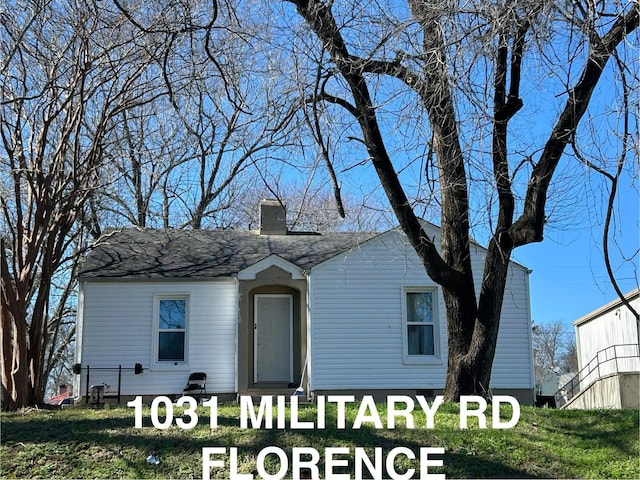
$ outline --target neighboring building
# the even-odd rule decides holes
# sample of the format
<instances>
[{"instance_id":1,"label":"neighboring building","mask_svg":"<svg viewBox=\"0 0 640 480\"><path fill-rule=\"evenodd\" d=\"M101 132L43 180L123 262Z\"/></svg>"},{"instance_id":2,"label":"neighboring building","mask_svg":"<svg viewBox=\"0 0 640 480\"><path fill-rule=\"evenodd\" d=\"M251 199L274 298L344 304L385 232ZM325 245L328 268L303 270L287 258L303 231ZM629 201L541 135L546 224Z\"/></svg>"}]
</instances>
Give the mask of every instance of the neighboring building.
<instances>
[{"instance_id":1,"label":"neighboring building","mask_svg":"<svg viewBox=\"0 0 640 480\"><path fill-rule=\"evenodd\" d=\"M640 322L619 298L579 319L574 322L576 332L579 374L570 384L564 386L556 397L559 406L563 405L567 408L640 408L640 364L639 335ZM640 312L640 288L626 294L625 298L636 312Z\"/></svg>"},{"instance_id":2,"label":"neighboring building","mask_svg":"<svg viewBox=\"0 0 640 480\"><path fill-rule=\"evenodd\" d=\"M73 392L68 389L67 385L61 384L58 388L58 394L52 397L45 399L44 403L48 405L59 406L65 404L73 404Z\"/></svg>"},{"instance_id":3,"label":"neighboring building","mask_svg":"<svg viewBox=\"0 0 640 480\"><path fill-rule=\"evenodd\" d=\"M560 374L557 367L554 371L549 371L544 375L543 380L537 387L536 392L536 406L543 406L556 407L555 396L559 389L567 384L575 377L576 373L574 372Z\"/></svg>"},{"instance_id":4,"label":"neighboring building","mask_svg":"<svg viewBox=\"0 0 640 480\"><path fill-rule=\"evenodd\" d=\"M190 372L206 372L208 394L220 395L291 393L300 385L307 395L330 393L368 393L380 396L395 393L435 395L443 390L447 365L446 325L441 287L431 280L404 234L398 228L382 233L310 233L288 232L280 204L266 201L261 204L261 231L205 230L155 230L127 229L106 235L88 257L79 277L75 391L85 395L89 385L109 384L119 395L180 395ZM516 263L511 263L490 387L495 392L515 395L525 404L533 403L534 385L528 279L528 269ZM480 285L485 248L472 245L476 284ZM439 228L425 222L425 231L439 243ZM141 376L133 373L135 363L145 368Z\"/></svg>"}]
</instances>

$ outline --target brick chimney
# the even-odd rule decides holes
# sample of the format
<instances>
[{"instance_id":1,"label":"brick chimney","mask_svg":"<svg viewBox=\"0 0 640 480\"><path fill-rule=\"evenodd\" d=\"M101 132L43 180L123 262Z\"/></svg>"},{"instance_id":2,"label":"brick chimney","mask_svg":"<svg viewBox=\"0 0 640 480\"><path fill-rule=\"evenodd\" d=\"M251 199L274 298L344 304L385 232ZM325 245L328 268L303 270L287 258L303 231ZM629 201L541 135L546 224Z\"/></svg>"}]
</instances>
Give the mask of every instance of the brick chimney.
<instances>
[{"instance_id":1,"label":"brick chimney","mask_svg":"<svg viewBox=\"0 0 640 480\"><path fill-rule=\"evenodd\" d=\"M286 212L284 206L277 200L265 199L260 202L260 235L287 235Z\"/></svg>"}]
</instances>

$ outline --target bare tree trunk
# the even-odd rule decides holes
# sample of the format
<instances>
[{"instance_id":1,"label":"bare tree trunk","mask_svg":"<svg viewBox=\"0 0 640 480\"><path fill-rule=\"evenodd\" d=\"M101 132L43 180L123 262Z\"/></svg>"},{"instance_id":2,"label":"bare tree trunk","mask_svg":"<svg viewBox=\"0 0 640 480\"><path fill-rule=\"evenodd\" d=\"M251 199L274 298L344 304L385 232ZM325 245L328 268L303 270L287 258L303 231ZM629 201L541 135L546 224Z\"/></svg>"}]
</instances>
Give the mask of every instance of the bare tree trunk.
<instances>
[{"instance_id":1,"label":"bare tree trunk","mask_svg":"<svg viewBox=\"0 0 640 480\"><path fill-rule=\"evenodd\" d=\"M12 410L30 405L30 395L28 371L28 353L26 324L20 320L26 313L26 305L16 288L8 274L7 254L4 240L2 238L0 250L0 268L2 272L1 285L2 289L1 302L2 326L2 342L2 371L3 393L3 407L8 410Z\"/></svg>"},{"instance_id":2,"label":"bare tree trunk","mask_svg":"<svg viewBox=\"0 0 640 480\"><path fill-rule=\"evenodd\" d=\"M494 187L497 194L497 217L486 255L479 296L476 297L471 263L468 186L469 179L458 131L459 122L451 89L456 80L451 72L453 65L445 53L463 47L444 39L443 18L455 19L458 11L447 3L423 0L410 0L409 4L414 20L421 26L422 54L395 52L395 59L381 59L384 41L373 47L371 58L352 53L332 10L332 4L311 0L291 0L298 12L317 36L330 61L326 66L323 88L314 94L313 101L339 105L356 119L362 131L364 144L400 225L422 261L429 276L443 287L448 337L448 370L445 389L446 400L457 400L463 394L490 395L490 382L510 258L515 247L543 240L545 209L549 187L565 147L572 137L590 101L592 92L613 52L638 25L638 6L632 6L622 10L604 35L586 34L589 56L575 85L568 86L568 99L530 176L520 216L514 222L515 206L507 141L509 120L524 106L520 96L521 65L530 26L545 5L523 5L492 6L486 11L476 5L478 18L491 18L484 40L488 46L496 41L495 54L490 69L494 76L493 110L489 115L492 119L492 160ZM441 243L439 252L431 239L426 237L405 193L386 148L377 117L378 108L372 100L368 79L393 76L418 95L427 112L432 133L432 148L437 160L440 187ZM347 84L351 100L325 92L324 85L336 75L336 69ZM463 17L473 16L474 5L470 5ZM404 58L412 58L412 54L420 58L419 62L404 62ZM364 52L366 47L354 45L353 51ZM464 66L465 59L458 58L457 67ZM353 38L350 25L344 29ZM576 24L586 26L577 18Z\"/></svg>"},{"instance_id":3,"label":"bare tree trunk","mask_svg":"<svg viewBox=\"0 0 640 480\"><path fill-rule=\"evenodd\" d=\"M4 410L11 410L13 406L10 401L13 397L13 381L9 367L12 363L11 346L11 329L10 312L6 304L6 299L2 293L0 309L0 343L2 364L1 373L2 384L1 407ZM4 293L4 284L3 291Z\"/></svg>"}]
</instances>

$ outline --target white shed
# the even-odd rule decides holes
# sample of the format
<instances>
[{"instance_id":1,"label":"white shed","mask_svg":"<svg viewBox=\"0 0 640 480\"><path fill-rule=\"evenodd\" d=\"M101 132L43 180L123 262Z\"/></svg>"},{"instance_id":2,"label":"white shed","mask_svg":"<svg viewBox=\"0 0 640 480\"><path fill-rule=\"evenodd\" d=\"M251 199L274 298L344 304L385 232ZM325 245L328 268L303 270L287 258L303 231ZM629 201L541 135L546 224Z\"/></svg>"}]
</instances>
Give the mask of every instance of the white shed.
<instances>
[{"instance_id":1,"label":"white shed","mask_svg":"<svg viewBox=\"0 0 640 480\"><path fill-rule=\"evenodd\" d=\"M570 387L565 388L564 394L567 408L640 408L640 356L639 343L640 321L628 307L619 298L580 318L574 322L577 346L579 374ZM640 312L640 288L626 294L625 299L636 312Z\"/></svg>"}]
</instances>

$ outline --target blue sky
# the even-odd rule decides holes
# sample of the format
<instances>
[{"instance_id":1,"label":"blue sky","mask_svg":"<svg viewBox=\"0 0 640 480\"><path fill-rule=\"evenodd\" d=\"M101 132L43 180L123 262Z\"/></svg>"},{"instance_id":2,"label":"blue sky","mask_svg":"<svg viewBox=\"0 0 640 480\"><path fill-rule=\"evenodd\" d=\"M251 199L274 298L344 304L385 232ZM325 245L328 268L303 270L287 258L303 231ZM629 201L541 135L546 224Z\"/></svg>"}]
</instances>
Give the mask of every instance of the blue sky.
<instances>
[{"instance_id":1,"label":"blue sky","mask_svg":"<svg viewBox=\"0 0 640 480\"><path fill-rule=\"evenodd\" d=\"M564 161L566 166L559 174L547 207L547 214L552 218L559 218L545 227L544 241L517 248L511 257L533 271L530 276L531 317L535 323L563 322L565 333L573 335L574 329L572 322L618 297L606 273L602 249L602 226L609 187L598 174L590 173L574 159ZM615 238L610 235L612 262L621 289L625 294L638 287L640 276L640 208L638 159L631 154L627 158L627 170L620 182L615 209L615 221L612 228ZM351 190L358 185L366 190L381 190L376 177L364 168L355 179L342 178ZM481 223L473 235L482 244L486 244L486 225ZM438 224L437 213L433 219L418 209L416 213L426 219ZM388 200L380 192L379 204L384 206ZM627 257L626 261L622 259L620 251ZM395 226L395 219L391 218L390 222Z\"/></svg>"},{"instance_id":2,"label":"blue sky","mask_svg":"<svg viewBox=\"0 0 640 480\"><path fill-rule=\"evenodd\" d=\"M608 278L602 258L601 224L592 221L596 216L591 216L585 211L582 218L576 220L575 228L548 231L543 242L515 249L513 258L531 269L530 285L532 320L539 324L558 320L563 322L568 332L573 332L572 322L616 298L616 294ZM639 227L640 211L640 199L638 195L638 177L633 178L627 177L621 185L617 208L618 215L616 237L619 247L627 256L632 257L629 261L623 261L615 248L614 266L622 291L626 293L638 287L640 235ZM637 175L637 159L629 159L635 161Z\"/></svg>"},{"instance_id":3,"label":"blue sky","mask_svg":"<svg viewBox=\"0 0 640 480\"><path fill-rule=\"evenodd\" d=\"M602 228L608 185L576 159L568 145L563 160L554 175L546 210L549 220L543 242L517 248L512 257L533 271L530 277L531 319L538 323L562 321L567 332L573 332L573 321L616 298L604 266L602 248ZM517 176L513 171L514 195L523 198L531 171L525 159L536 161L567 101L569 88L578 80L588 50L582 36L560 29L538 46L533 41L525 54L521 87L524 107L510 122L510 159L512 170L522 160ZM488 154L491 150L491 121L482 108L492 104L485 85L490 84L490 68L482 55L472 56L466 73L457 72L456 82L460 83L456 95L463 148L468 157L468 176L476 180L470 183L472 235L481 243L486 243L489 232L488 220L495 212L488 212L487 202L495 201L492 168ZM438 224L437 201L430 201L431 190L424 177L430 130L423 125L424 112L413 106L417 98L395 92L396 83L373 82L380 120L390 154L397 162L396 167L409 197L421 205L431 205L436 210L416 208L416 215ZM621 147L623 116L621 85L614 63L610 61L602 77L576 135L576 144L581 156L613 173ZM614 255L613 262L621 289L626 293L638 287L639 210L637 149L627 154L627 175L620 186L616 212ZM357 127L352 128L349 118L342 124L339 115L332 125L339 126L332 135L340 138L335 153L335 167L345 194L380 190L379 182L367 160L367 154L351 139L360 137ZM633 46L618 53L632 71L637 62L637 50ZM637 141L637 111L632 106L629 142ZM341 91L342 85L329 82L327 87L332 93ZM410 15L407 9L395 12L401 19ZM398 47L413 50L398 37ZM354 32L362 25L353 19ZM379 205L388 206L387 200L382 198ZM620 251L629 258L622 261ZM357 40L353 48L362 47ZM430 173L437 178L435 168Z\"/></svg>"},{"instance_id":4,"label":"blue sky","mask_svg":"<svg viewBox=\"0 0 640 480\"><path fill-rule=\"evenodd\" d=\"M572 322L618 297L608 277L603 259L602 243L603 221L609 186L596 174L587 172L575 159L565 161L567 166L558 176L556 191L551 195L547 208L547 215L560 219L546 226L543 241L517 248L511 257L533 271L530 276L531 317L535 323L563 322L565 333L574 334ZM612 231L616 236L610 236L612 262L621 290L627 293L638 287L640 276L640 189L638 159L631 154L627 158L627 169L619 185ZM481 224L478 232L472 232L479 243L486 244L486 230ZM372 177L364 173L356 179L361 182ZM379 189L374 177L368 188ZM428 220L437 223L437 219L424 216ZM380 203L385 204L387 198L381 198ZM417 215L425 215L419 209ZM620 252L628 259L624 261Z\"/></svg>"}]
</instances>

